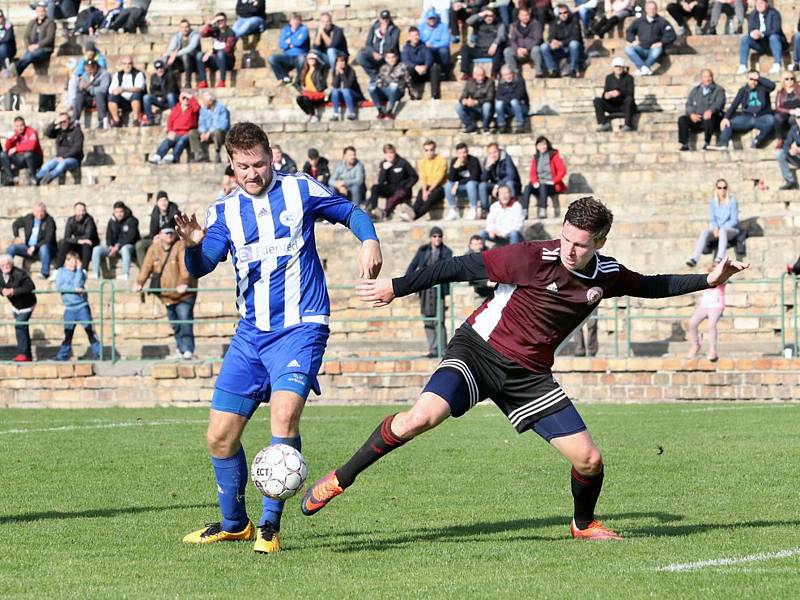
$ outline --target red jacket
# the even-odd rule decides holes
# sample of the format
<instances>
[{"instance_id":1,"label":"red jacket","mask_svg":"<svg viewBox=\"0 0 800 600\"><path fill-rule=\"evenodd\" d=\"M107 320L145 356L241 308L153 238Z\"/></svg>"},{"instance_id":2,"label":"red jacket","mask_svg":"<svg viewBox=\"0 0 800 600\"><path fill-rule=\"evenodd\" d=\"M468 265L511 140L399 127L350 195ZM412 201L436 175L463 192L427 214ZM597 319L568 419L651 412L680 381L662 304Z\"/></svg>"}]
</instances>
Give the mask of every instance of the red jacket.
<instances>
[{"instance_id":1,"label":"red jacket","mask_svg":"<svg viewBox=\"0 0 800 600\"><path fill-rule=\"evenodd\" d=\"M551 152L550 166L554 185L556 192L561 193L566 191L567 186L562 182L567 173L566 167L557 149L553 148ZM532 158L530 169L530 180L531 184L538 183L537 165L536 164L538 152Z\"/></svg>"},{"instance_id":2,"label":"red jacket","mask_svg":"<svg viewBox=\"0 0 800 600\"><path fill-rule=\"evenodd\" d=\"M30 126L26 126L21 135L16 133L7 139L5 143L5 151L7 152L12 148L16 148L17 153L33 152L42 158L43 154L39 141L38 132Z\"/></svg>"},{"instance_id":3,"label":"red jacket","mask_svg":"<svg viewBox=\"0 0 800 600\"><path fill-rule=\"evenodd\" d=\"M182 110L180 103L176 104L171 110L166 129L167 132L175 132L179 137L188 134L192 129L197 129L200 107L196 100L192 97L186 110Z\"/></svg>"}]
</instances>

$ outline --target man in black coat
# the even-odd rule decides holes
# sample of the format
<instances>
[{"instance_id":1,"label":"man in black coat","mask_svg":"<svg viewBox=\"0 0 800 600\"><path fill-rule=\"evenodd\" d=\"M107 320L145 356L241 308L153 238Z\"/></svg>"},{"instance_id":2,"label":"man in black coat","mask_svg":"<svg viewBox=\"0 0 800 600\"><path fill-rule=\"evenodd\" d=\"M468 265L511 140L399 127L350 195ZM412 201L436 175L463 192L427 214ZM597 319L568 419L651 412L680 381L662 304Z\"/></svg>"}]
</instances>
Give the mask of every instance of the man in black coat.
<instances>
[{"instance_id":1,"label":"man in black coat","mask_svg":"<svg viewBox=\"0 0 800 600\"><path fill-rule=\"evenodd\" d=\"M612 60L612 72L606 78L602 95L593 99L598 127L598 131L603 132L611 131L612 127L607 117L606 113L624 112L625 118L624 131L633 131L633 116L636 110L634 95L634 81L632 76L628 73L624 60L618 57Z\"/></svg>"},{"instance_id":2,"label":"man in black coat","mask_svg":"<svg viewBox=\"0 0 800 600\"><path fill-rule=\"evenodd\" d=\"M67 252L74 251L80 255L82 268L87 268L91 260L93 248L99 244L99 238L95 221L92 216L88 214L86 204L79 201L74 204L74 215L68 219L65 227L63 239L58 243L58 253L56 261L56 268L63 267Z\"/></svg>"},{"instance_id":3,"label":"man in black coat","mask_svg":"<svg viewBox=\"0 0 800 600\"><path fill-rule=\"evenodd\" d=\"M77 122L72 122L68 113L59 113L57 120L45 129L45 136L56 140L56 157L44 164L36 175L36 185L49 183L67 171L72 171L78 168L84 156L83 148L84 142L84 137L81 129Z\"/></svg>"},{"instance_id":4,"label":"man in black coat","mask_svg":"<svg viewBox=\"0 0 800 600\"><path fill-rule=\"evenodd\" d=\"M627 45L624 50L629 59L634 63L637 68L636 75L652 76L652 68L666 50L676 39L676 34L669 22L657 14L657 3L653 0L647 0L645 7L645 15L636 19L626 32Z\"/></svg>"},{"instance_id":5,"label":"man in black coat","mask_svg":"<svg viewBox=\"0 0 800 600\"><path fill-rule=\"evenodd\" d=\"M169 199L167 192L163 190L159 190L156 195L156 201L151 213L148 233L145 237L141 239L135 244L136 260L138 265L143 265L145 256L149 248L158 238L159 232L165 227L175 225L175 216L180 213L177 204Z\"/></svg>"},{"instance_id":6,"label":"man in black coat","mask_svg":"<svg viewBox=\"0 0 800 600\"><path fill-rule=\"evenodd\" d=\"M155 71L151 76L148 91L143 98L143 108L149 127L160 123L163 112L171 108L177 103L180 92L177 72L171 69L167 71L166 64L160 59L153 63ZM157 119L152 110L155 105L160 111Z\"/></svg>"},{"instance_id":7,"label":"man in black coat","mask_svg":"<svg viewBox=\"0 0 800 600\"><path fill-rule=\"evenodd\" d=\"M33 208L31 213L15 220L12 225L12 231L15 241L7 248L6 253L11 256L18 256L41 261L41 275L45 280L49 276L51 259L56 253L56 225L53 217L48 214L44 203L38 202Z\"/></svg>"},{"instance_id":8,"label":"man in black coat","mask_svg":"<svg viewBox=\"0 0 800 600\"><path fill-rule=\"evenodd\" d=\"M17 346L17 355L12 359L16 362L27 362L32 360L31 344L28 323L36 303L36 298L33 292L35 288L33 281L25 271L13 266L13 258L8 255L2 255L0 259L0 293L8 299L12 306L12 312L15 319L15 331Z\"/></svg>"},{"instance_id":9,"label":"man in black coat","mask_svg":"<svg viewBox=\"0 0 800 600\"><path fill-rule=\"evenodd\" d=\"M389 10L385 9L380 12L379 17L371 26L368 33L365 47L357 54L356 61L364 69L370 80L377 78L378 71L383 64L386 53L392 50L399 54L399 44L400 32L398 28L393 22Z\"/></svg>"},{"instance_id":10,"label":"man in black coat","mask_svg":"<svg viewBox=\"0 0 800 600\"><path fill-rule=\"evenodd\" d=\"M106 243L95 247L92 253L92 278L98 279L100 275L100 261L106 257L112 258L123 257L122 274L117 277L124 282L128 280L130 264L134 255L135 245L140 239L138 219L134 217L130 209L121 201L116 201L113 206L113 216L108 222L106 229Z\"/></svg>"},{"instance_id":11,"label":"man in black coat","mask_svg":"<svg viewBox=\"0 0 800 600\"><path fill-rule=\"evenodd\" d=\"M424 324L428 345L428 352L427 357L437 357L447 344L447 334L445 324L445 299L449 294L449 284L445 284L435 288L430 288L419 292L421 315L427 319ZM453 255L452 250L443 243L443 230L435 225L430 232L430 243L420 246L406 271L407 275L439 262L450 259ZM439 300L441 304L440 320L436 319ZM441 333L441 345L437 334L437 328Z\"/></svg>"},{"instance_id":12,"label":"man in black coat","mask_svg":"<svg viewBox=\"0 0 800 600\"><path fill-rule=\"evenodd\" d=\"M419 178L415 169L403 158L398 155L395 148L391 143L383 146L384 159L381 163L377 183L372 186L366 206L367 211L372 213L373 217L377 219L388 218L392 213L396 206L404 202L408 203L411 198L413 187ZM387 198L386 209L382 212L377 206L379 197Z\"/></svg>"},{"instance_id":13,"label":"man in black coat","mask_svg":"<svg viewBox=\"0 0 800 600\"><path fill-rule=\"evenodd\" d=\"M570 77L577 77L578 73L583 70L584 52L580 20L577 14L572 14L564 3L557 5L558 19L550 24L548 37L548 41L540 45L541 54L548 72L551 76L560 77L562 72L558 69L558 62L563 58L568 58Z\"/></svg>"}]
</instances>

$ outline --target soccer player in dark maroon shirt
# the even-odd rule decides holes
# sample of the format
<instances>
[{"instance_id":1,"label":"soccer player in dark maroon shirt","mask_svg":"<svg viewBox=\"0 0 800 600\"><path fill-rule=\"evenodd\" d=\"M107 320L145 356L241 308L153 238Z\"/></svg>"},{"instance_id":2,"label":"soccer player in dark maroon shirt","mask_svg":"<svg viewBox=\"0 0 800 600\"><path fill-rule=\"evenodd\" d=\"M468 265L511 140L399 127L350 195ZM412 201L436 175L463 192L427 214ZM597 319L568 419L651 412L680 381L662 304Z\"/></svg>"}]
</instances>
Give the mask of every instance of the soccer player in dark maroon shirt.
<instances>
[{"instance_id":1,"label":"soccer player in dark maroon shirt","mask_svg":"<svg viewBox=\"0 0 800 600\"><path fill-rule=\"evenodd\" d=\"M643 275L629 270L612 258L600 254L614 217L601 202L586 196L569 205L559 240L525 242L446 260L401 278L369 280L357 286L359 297L376 307L387 306L392 300L441 283L488 279L498 284L493 297L486 300L455 333L442 360L411 409L385 418L350 460L315 483L304 495L301 506L304 515L313 515L353 483L357 475L387 453L452 416L458 418L483 399L491 398L519 433L531 428L572 463L571 482L575 508L569 530L574 538L594 540L618 540L622 537L604 526L594 515L604 476L602 456L578 412L551 373L556 349L589 317L601 299L626 295L649 298L662 298L694 292L725 283L732 276L750 265L725 259L709 275Z\"/></svg>"}]
</instances>

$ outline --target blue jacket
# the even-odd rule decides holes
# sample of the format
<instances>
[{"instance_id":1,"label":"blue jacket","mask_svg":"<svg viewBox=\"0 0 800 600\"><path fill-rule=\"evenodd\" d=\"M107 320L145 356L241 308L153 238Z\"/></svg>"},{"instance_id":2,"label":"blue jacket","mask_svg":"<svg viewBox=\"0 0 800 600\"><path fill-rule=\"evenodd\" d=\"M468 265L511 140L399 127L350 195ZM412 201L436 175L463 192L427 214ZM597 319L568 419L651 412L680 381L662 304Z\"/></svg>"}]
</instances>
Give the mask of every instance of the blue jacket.
<instances>
[{"instance_id":1,"label":"blue jacket","mask_svg":"<svg viewBox=\"0 0 800 600\"><path fill-rule=\"evenodd\" d=\"M86 272L82 269L70 270L65 267L62 267L57 270L56 277L56 286L62 296L62 300L65 307L71 309L78 308L88 304L88 299L86 291L80 293L73 291L77 288L84 288L86 280Z\"/></svg>"},{"instance_id":2,"label":"blue jacket","mask_svg":"<svg viewBox=\"0 0 800 600\"><path fill-rule=\"evenodd\" d=\"M756 96L752 99L756 101L753 105L749 105L751 91L748 85L745 85L740 88L724 115L725 119L731 119L736 112L737 108L741 107L743 113L756 117L773 113L771 105L770 94L775 88L775 83L765 77L760 76L757 87L752 91Z\"/></svg>"},{"instance_id":3,"label":"blue jacket","mask_svg":"<svg viewBox=\"0 0 800 600\"><path fill-rule=\"evenodd\" d=\"M205 107L201 108L199 115L198 130L202 133L210 131L219 130L227 132L230 126L230 118L228 109L217 100L211 110Z\"/></svg>"},{"instance_id":4,"label":"blue jacket","mask_svg":"<svg viewBox=\"0 0 800 600\"><path fill-rule=\"evenodd\" d=\"M421 43L416 46L411 45L410 42L406 42L402 50L401 57L402 62L411 70L417 66L424 65L430 69L433 63L433 58L431 50Z\"/></svg>"},{"instance_id":5,"label":"blue jacket","mask_svg":"<svg viewBox=\"0 0 800 600\"><path fill-rule=\"evenodd\" d=\"M291 56L295 56L308 53L309 49L309 32L307 27L301 24L294 33L288 24L281 29L279 44L284 53Z\"/></svg>"},{"instance_id":6,"label":"blue jacket","mask_svg":"<svg viewBox=\"0 0 800 600\"><path fill-rule=\"evenodd\" d=\"M433 49L448 48L449 50L451 40L449 28L437 17L437 24L432 28L428 26L424 14L419 24L420 40L428 47Z\"/></svg>"},{"instance_id":7,"label":"blue jacket","mask_svg":"<svg viewBox=\"0 0 800 600\"><path fill-rule=\"evenodd\" d=\"M735 197L729 196L728 202L724 204L718 204L714 197L709 201L710 223L710 228L727 229L738 229L739 225L738 210L738 203Z\"/></svg>"},{"instance_id":8,"label":"blue jacket","mask_svg":"<svg viewBox=\"0 0 800 600\"><path fill-rule=\"evenodd\" d=\"M764 33L765 38L769 38L769 36L776 34L780 36L783 45L785 48L788 44L782 29L782 18L780 12L771 6L769 6L765 14L765 22L766 30ZM759 30L759 16L757 10L753 10L747 17L748 25L748 31Z\"/></svg>"}]
</instances>

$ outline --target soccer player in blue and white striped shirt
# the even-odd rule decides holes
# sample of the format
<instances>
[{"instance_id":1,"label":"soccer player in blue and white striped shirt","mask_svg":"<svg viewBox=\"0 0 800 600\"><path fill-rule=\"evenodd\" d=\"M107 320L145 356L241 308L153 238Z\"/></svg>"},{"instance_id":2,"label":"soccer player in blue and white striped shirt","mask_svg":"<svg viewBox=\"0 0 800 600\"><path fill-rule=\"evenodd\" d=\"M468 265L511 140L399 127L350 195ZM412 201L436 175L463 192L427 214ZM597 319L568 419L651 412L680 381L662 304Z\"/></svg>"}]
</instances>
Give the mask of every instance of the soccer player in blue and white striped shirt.
<instances>
[{"instance_id":1,"label":"soccer player in blue and white striped shirt","mask_svg":"<svg viewBox=\"0 0 800 600\"><path fill-rule=\"evenodd\" d=\"M279 531L283 502L265 497L257 531L245 510L245 490L248 479L248 465L240 439L245 426L261 402L269 402L272 444L282 443L301 449L299 422L309 391L320 393L317 377L329 333L330 306L323 270L315 247L314 226L317 217L346 225L362 243L357 257L361 277L376 278L383 262L376 232L368 216L351 202L304 174L293 175L272 170L268 136L254 123L238 123L226 135L226 146L238 187L208 208L205 228L200 225L195 216L177 215L177 230L186 247L186 267L198 279L211 271L230 253L236 277L236 307L241 317L215 384L206 438L217 482L222 520L187 535L183 542L198 543L256 539L254 551L265 553L280 551Z\"/></svg>"}]
</instances>

